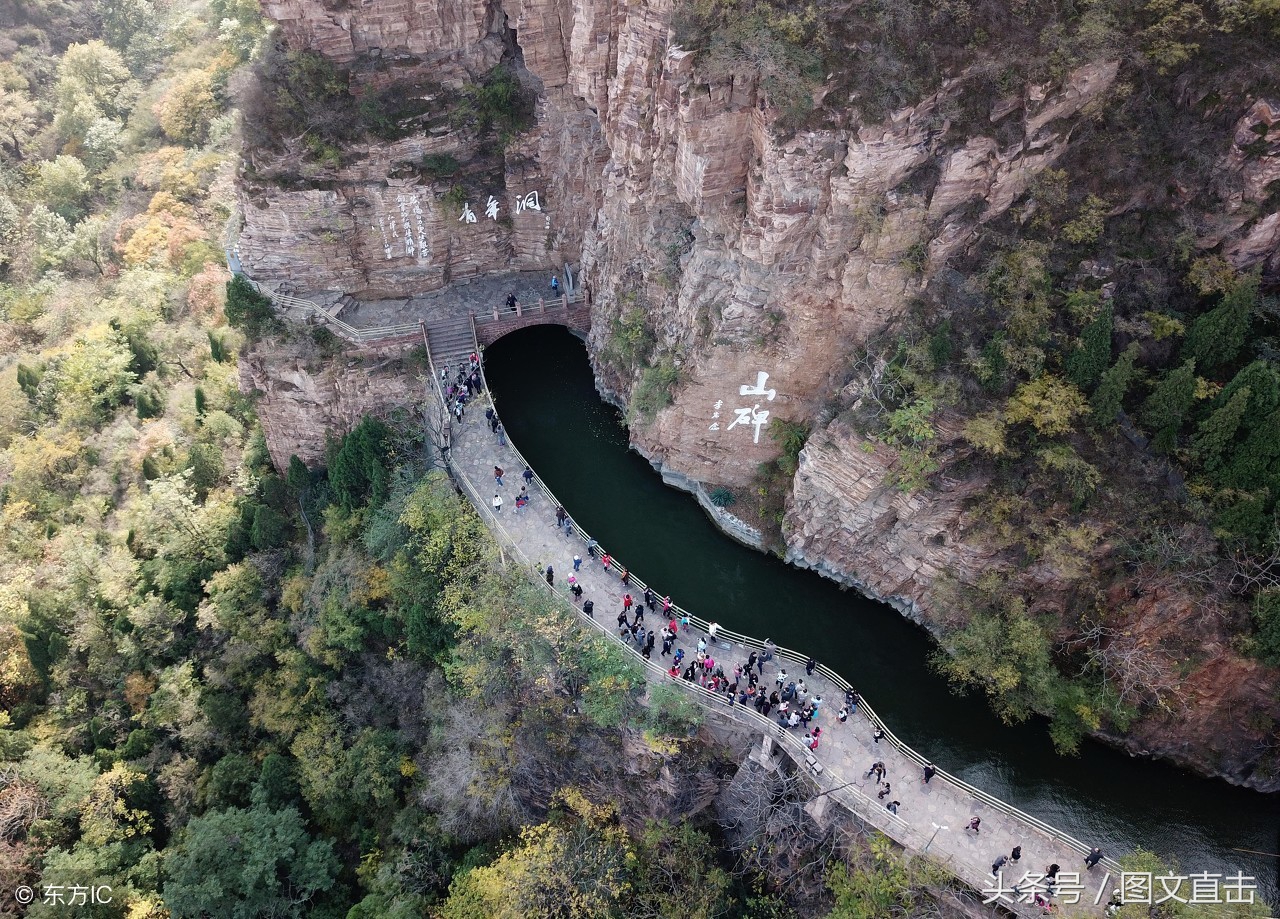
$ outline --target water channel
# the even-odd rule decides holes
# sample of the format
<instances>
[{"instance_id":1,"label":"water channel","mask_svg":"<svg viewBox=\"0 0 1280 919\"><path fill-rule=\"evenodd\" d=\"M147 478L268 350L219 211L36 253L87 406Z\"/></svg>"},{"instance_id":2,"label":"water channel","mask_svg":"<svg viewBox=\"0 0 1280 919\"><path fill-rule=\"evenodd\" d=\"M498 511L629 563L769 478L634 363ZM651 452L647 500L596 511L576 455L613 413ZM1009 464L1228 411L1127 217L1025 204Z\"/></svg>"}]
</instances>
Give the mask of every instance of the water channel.
<instances>
[{"instance_id":1,"label":"water channel","mask_svg":"<svg viewBox=\"0 0 1280 919\"><path fill-rule=\"evenodd\" d=\"M1241 871L1258 879L1260 895L1278 906L1277 858L1237 851L1280 852L1280 795L1263 795L1195 776L1161 763L1134 759L1095 742L1085 742L1075 758L1055 755L1043 721L1010 727L997 720L980 696L958 697L927 665L932 639L891 608L734 542L715 528L690 495L665 486L648 462L629 448L619 412L598 397L583 344L563 327L538 326L509 335L486 350L486 372L509 436L580 524L638 574L690 610L733 629L810 653L854 683L901 738L950 772L1116 856L1141 846L1177 860L1181 873Z\"/></svg>"}]
</instances>

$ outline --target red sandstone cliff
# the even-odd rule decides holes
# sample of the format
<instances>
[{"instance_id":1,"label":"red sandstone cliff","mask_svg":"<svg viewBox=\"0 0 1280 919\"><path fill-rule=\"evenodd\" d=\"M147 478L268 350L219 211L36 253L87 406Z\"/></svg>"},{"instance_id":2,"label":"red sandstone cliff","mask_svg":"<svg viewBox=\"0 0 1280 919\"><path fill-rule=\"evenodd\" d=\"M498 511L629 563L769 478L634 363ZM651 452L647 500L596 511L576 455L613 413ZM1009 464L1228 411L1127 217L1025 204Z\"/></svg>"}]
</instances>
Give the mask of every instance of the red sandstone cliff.
<instances>
[{"instance_id":1,"label":"red sandstone cliff","mask_svg":"<svg viewBox=\"0 0 1280 919\"><path fill-rule=\"evenodd\" d=\"M466 153L448 128L347 152L343 168L303 168L304 188L288 189L249 177L242 184L241 256L251 276L299 290L339 289L358 294L398 295L438 288L453 280L497 270L579 263L596 302L590 345L603 389L625 402L638 378L606 358L617 321L640 308L656 347L680 372L672 403L632 432L636 445L672 478L742 486L777 449L765 434L769 418L812 419L843 384L848 355L900 317L931 274L961 254L1067 151L1091 107L1117 89L1117 63L1104 60L1078 68L1057 84L1024 86L992 107L989 130L960 133L948 115L964 82L958 78L886 120L776 136L773 112L753 81L702 82L690 54L672 45L672 0L635 4L575 0L487 3L417 0L336 6L309 0L263 0L292 45L316 49L342 64L375 58L449 85L477 78L512 48L539 95L536 128L503 154L501 203L506 214L526 191L538 190L542 209L515 215L509 226L495 221L462 222L445 201L447 186L414 168L427 154ZM784 529L789 558L896 602L925 623L955 617L935 595L939 572L963 583L1011 561L985 543L967 509L990 482L982 468L944 466L930 489L906 495L889 484L896 455L834 420L815 432L800 460ZM1257 771L1267 718L1277 718L1274 676L1231 651L1225 625L1196 622L1209 650L1185 676L1191 704L1178 721L1150 717L1120 743L1259 787L1276 787L1280 778ZM1240 112L1234 138L1224 139L1221 169L1236 191L1224 212L1199 220L1201 246L1219 245L1235 265L1280 267L1280 216L1267 188L1280 174L1277 151L1256 155L1257 125L1272 125L1280 105L1260 99ZM262 410L276 451L314 449L321 430L393 398L394 380L344 383L340 372L324 371L328 383L254 359L245 385L269 391ZM1187 627L1184 596L1155 592L1133 603L1133 626L1168 633ZM1047 604L1064 603L1062 575L1044 563L1018 575ZM1257 714L1248 724L1229 714L1240 709Z\"/></svg>"}]
</instances>

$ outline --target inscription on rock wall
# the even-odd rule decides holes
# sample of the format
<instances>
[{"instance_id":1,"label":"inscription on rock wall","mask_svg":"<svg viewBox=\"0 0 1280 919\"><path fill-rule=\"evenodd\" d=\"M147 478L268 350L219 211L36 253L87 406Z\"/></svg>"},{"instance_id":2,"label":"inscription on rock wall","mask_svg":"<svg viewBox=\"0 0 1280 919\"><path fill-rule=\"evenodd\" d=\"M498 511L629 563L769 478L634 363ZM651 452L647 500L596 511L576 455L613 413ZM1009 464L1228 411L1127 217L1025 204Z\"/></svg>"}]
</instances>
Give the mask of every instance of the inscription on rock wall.
<instances>
[{"instance_id":1,"label":"inscription on rock wall","mask_svg":"<svg viewBox=\"0 0 1280 919\"><path fill-rule=\"evenodd\" d=\"M376 208L376 221L385 261L405 257L412 258L422 264L430 263L432 252L424 216L436 204L429 191L423 190L410 194L400 194L396 196L397 209L387 209L380 198ZM529 212L543 213L545 230L551 227L551 215L545 212L539 191L533 190L515 196L513 209L517 215ZM490 193L484 206L483 217L494 222L499 220L503 203ZM465 201L456 219L465 225L478 223L478 216L470 201Z\"/></svg>"},{"instance_id":2,"label":"inscription on rock wall","mask_svg":"<svg viewBox=\"0 0 1280 919\"><path fill-rule=\"evenodd\" d=\"M414 258L421 263L427 263L432 255L424 219L424 204L430 208L431 200L429 193L421 192L415 194L401 194L396 196L397 211L386 212L379 198L376 216L385 260L404 256Z\"/></svg>"},{"instance_id":3,"label":"inscription on rock wall","mask_svg":"<svg viewBox=\"0 0 1280 919\"><path fill-rule=\"evenodd\" d=\"M753 443L759 443L760 428L768 421L770 410L760 408L761 403L757 400L752 406L731 408L735 417L723 430L727 432L739 426L753 428ZM762 397L767 401L773 401L777 394L776 389L766 387L769 376L768 372L758 371L755 384L744 384L739 387L739 397ZM722 430L720 422L721 410L724 405L724 400L718 400L714 403L711 421L708 430L718 432Z\"/></svg>"}]
</instances>

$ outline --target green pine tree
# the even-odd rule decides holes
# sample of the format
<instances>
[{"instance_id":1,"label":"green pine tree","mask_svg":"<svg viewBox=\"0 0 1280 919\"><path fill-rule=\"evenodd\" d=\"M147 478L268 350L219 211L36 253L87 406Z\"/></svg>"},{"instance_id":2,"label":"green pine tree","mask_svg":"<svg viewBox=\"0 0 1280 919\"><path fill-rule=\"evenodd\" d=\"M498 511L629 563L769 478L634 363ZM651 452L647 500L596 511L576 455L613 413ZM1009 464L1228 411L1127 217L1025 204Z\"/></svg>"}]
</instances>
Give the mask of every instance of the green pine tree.
<instances>
[{"instance_id":1,"label":"green pine tree","mask_svg":"<svg viewBox=\"0 0 1280 919\"><path fill-rule=\"evenodd\" d=\"M1157 450L1167 451L1172 448L1187 413L1195 400L1196 386L1195 361L1189 360L1176 369L1166 374L1155 386L1141 408L1141 420L1156 435L1154 445Z\"/></svg>"},{"instance_id":2,"label":"green pine tree","mask_svg":"<svg viewBox=\"0 0 1280 919\"><path fill-rule=\"evenodd\" d=\"M43 376L43 370L35 369L23 364L19 363L17 367L17 381L19 386L30 401L35 402L38 397L39 385Z\"/></svg>"},{"instance_id":3,"label":"green pine tree","mask_svg":"<svg viewBox=\"0 0 1280 919\"><path fill-rule=\"evenodd\" d=\"M1066 364L1066 372L1069 379L1083 390L1093 389L1110 363L1113 325L1113 307L1108 301L1099 314L1081 333L1078 346L1069 357Z\"/></svg>"},{"instance_id":4,"label":"green pine tree","mask_svg":"<svg viewBox=\"0 0 1280 919\"><path fill-rule=\"evenodd\" d=\"M1138 374L1136 362L1140 349L1137 343L1133 343L1122 353L1113 366L1102 375L1101 380L1091 399L1091 417L1094 424L1099 427L1105 427L1111 425L1122 407L1123 400L1130 386Z\"/></svg>"},{"instance_id":5,"label":"green pine tree","mask_svg":"<svg viewBox=\"0 0 1280 919\"><path fill-rule=\"evenodd\" d=\"M249 537L255 549L266 550L281 546L287 541L290 534L289 520L266 504L256 506Z\"/></svg>"},{"instance_id":6,"label":"green pine tree","mask_svg":"<svg viewBox=\"0 0 1280 919\"><path fill-rule=\"evenodd\" d=\"M1251 490L1268 485L1273 494L1280 494L1280 408L1259 419L1254 419L1246 416L1244 423L1250 426L1250 435L1224 458L1224 471L1219 475L1223 486L1236 489Z\"/></svg>"},{"instance_id":7,"label":"green pine tree","mask_svg":"<svg viewBox=\"0 0 1280 919\"><path fill-rule=\"evenodd\" d=\"M306 492L311 483L311 475L306 465L295 453L290 458L286 479L287 484L291 490L300 495Z\"/></svg>"},{"instance_id":8,"label":"green pine tree","mask_svg":"<svg viewBox=\"0 0 1280 919\"><path fill-rule=\"evenodd\" d=\"M384 461L390 450L390 429L376 417L366 416L330 453L328 460L328 479L338 501L344 509L353 510L362 505L377 506L385 499L389 489L390 473Z\"/></svg>"},{"instance_id":9,"label":"green pine tree","mask_svg":"<svg viewBox=\"0 0 1280 919\"><path fill-rule=\"evenodd\" d=\"M1183 357L1194 361L1205 370L1214 370L1229 364L1236 359L1247 337L1252 312L1256 303L1261 276L1256 272L1239 279L1218 305L1195 320L1190 329L1183 347Z\"/></svg>"},{"instance_id":10,"label":"green pine tree","mask_svg":"<svg viewBox=\"0 0 1280 919\"><path fill-rule=\"evenodd\" d=\"M275 313L270 299L257 291L247 280L240 276L235 276L227 283L227 295L224 307L224 314L231 325L242 330L252 339L261 337L273 328L275 321Z\"/></svg>"},{"instance_id":11,"label":"green pine tree","mask_svg":"<svg viewBox=\"0 0 1280 919\"><path fill-rule=\"evenodd\" d=\"M1237 389L1231 398L1201 423L1194 440L1195 451L1201 465L1208 471L1213 471L1221 467L1224 453L1235 437L1252 392L1248 387Z\"/></svg>"},{"instance_id":12,"label":"green pine tree","mask_svg":"<svg viewBox=\"0 0 1280 919\"><path fill-rule=\"evenodd\" d=\"M1220 407L1230 401L1239 389L1246 388L1250 390L1251 394L1245 417L1245 427L1251 427L1259 422L1280 405L1280 375L1272 363L1262 360L1257 360L1243 367L1224 388L1215 401L1215 407Z\"/></svg>"}]
</instances>

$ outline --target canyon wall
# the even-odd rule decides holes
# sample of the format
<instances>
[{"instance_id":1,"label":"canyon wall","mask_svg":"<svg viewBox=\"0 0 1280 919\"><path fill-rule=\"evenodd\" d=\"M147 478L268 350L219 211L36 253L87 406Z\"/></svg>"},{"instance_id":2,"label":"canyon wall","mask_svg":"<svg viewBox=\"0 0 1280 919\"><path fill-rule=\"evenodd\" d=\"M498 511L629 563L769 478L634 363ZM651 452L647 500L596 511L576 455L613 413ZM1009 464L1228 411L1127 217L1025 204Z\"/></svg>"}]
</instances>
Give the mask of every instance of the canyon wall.
<instances>
[{"instance_id":1,"label":"canyon wall","mask_svg":"<svg viewBox=\"0 0 1280 919\"><path fill-rule=\"evenodd\" d=\"M296 153L254 158L241 184L241 259L254 279L295 291L340 289L359 296L402 296L494 271L578 263L595 302L589 346L603 393L625 404L647 368L612 355L619 327L639 309L655 356L679 372L669 405L632 427L633 443L672 481L748 487L761 464L779 454L767 431L775 418L818 423L799 460L783 528L787 558L892 602L934 629L952 614L936 599L938 575L969 584L987 570L1012 570L1015 562L979 539L967 508L990 484L990 470L965 462L970 452L954 430L940 430L941 470L930 488L908 493L894 488L895 451L863 436L829 410L849 384L850 356L903 315L934 274L968 251L982 230L1021 202L1037 177L1064 158L1077 131L1118 86L1119 62L1101 57L1046 85L1023 85L995 102L977 128L957 129L952 115L967 72L884 120L779 134L771 104L753 78L707 82L672 37L673 1L607 3L602 0L402 0L342 5L303 0L263 0L290 45L318 50L341 64L378 59L399 72L459 85L510 59L539 94L536 127L504 152L494 193L505 221L486 218L481 198L466 201L478 219L468 224L444 182L421 168L431 154L469 155L447 123L401 141L347 150L339 168L305 164ZM1256 149L1280 111L1280 103L1258 100L1243 110L1219 164L1231 204L1223 213L1197 217L1198 246L1220 248L1234 266L1280 270L1280 219L1269 184L1280 177L1280 134ZM286 371L256 356L245 371L245 386L268 392L262 413L275 454L320 455L316 424L342 429L362 410L395 399L396 378ZM1161 737L1161 721L1121 741L1134 751L1162 753L1239 782L1274 788L1277 778L1255 775L1246 731L1212 731L1212 722L1234 706L1274 710L1274 677L1247 665L1221 641L1221 661L1195 674L1197 751ZM1019 583L1047 606L1064 603L1064 580L1046 563L1018 573ZM302 177L295 188L259 178L287 167ZM1148 610L1182 608L1180 597L1147 603ZM515 210L535 190L540 210Z\"/></svg>"},{"instance_id":2,"label":"canyon wall","mask_svg":"<svg viewBox=\"0 0 1280 919\"><path fill-rule=\"evenodd\" d=\"M410 367L405 358L413 344L399 342L336 354L322 352L314 343L301 335L283 339L269 339L243 353L239 362L240 390L257 395L257 412L274 466L283 472L294 454L311 466L323 464L327 443L350 430L367 414L381 415L401 411L423 419L426 388L425 372Z\"/></svg>"}]
</instances>

